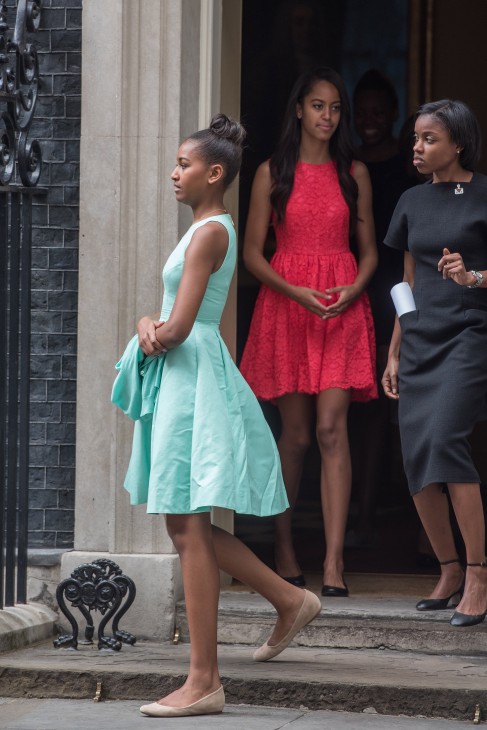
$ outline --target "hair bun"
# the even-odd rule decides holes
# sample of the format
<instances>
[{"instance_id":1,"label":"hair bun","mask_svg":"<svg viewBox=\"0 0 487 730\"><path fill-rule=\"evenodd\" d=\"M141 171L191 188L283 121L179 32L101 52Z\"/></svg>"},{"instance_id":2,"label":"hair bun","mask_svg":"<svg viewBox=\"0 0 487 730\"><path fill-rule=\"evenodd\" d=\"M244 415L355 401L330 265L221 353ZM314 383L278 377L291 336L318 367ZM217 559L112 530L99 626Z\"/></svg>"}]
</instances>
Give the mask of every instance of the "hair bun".
<instances>
[{"instance_id":1,"label":"hair bun","mask_svg":"<svg viewBox=\"0 0 487 730\"><path fill-rule=\"evenodd\" d=\"M237 121L229 117L222 113L218 113L211 120L209 128L215 135L231 142L238 146L242 146L246 136L246 132L243 126Z\"/></svg>"}]
</instances>

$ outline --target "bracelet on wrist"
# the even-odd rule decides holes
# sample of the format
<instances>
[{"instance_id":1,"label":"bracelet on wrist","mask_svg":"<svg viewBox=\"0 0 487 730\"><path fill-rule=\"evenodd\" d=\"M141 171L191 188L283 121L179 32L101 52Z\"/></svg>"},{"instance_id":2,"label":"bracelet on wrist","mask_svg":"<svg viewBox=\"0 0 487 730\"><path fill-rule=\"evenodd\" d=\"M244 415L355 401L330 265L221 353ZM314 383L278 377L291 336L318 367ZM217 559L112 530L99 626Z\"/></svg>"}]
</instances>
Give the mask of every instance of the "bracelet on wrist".
<instances>
[{"instance_id":1,"label":"bracelet on wrist","mask_svg":"<svg viewBox=\"0 0 487 730\"><path fill-rule=\"evenodd\" d=\"M474 278L474 282L470 285L467 285L467 288L472 289L473 289L481 287L484 280L483 274L479 271L475 270L470 270L468 273L472 274Z\"/></svg>"}]
</instances>

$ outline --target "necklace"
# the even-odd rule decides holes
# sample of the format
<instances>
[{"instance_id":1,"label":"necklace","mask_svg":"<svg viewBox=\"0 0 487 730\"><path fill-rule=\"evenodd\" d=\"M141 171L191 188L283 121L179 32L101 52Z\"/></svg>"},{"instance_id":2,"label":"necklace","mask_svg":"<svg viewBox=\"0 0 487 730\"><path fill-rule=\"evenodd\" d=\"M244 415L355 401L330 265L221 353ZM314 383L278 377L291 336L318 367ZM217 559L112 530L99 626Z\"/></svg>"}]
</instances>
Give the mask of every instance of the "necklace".
<instances>
[{"instance_id":1,"label":"necklace","mask_svg":"<svg viewBox=\"0 0 487 730\"><path fill-rule=\"evenodd\" d=\"M218 212L219 211L223 212L221 213L225 215L228 211L227 210L222 208L218 208L213 210L199 218L199 219L194 221L194 223L196 223L209 217L213 214Z\"/></svg>"},{"instance_id":2,"label":"necklace","mask_svg":"<svg viewBox=\"0 0 487 730\"><path fill-rule=\"evenodd\" d=\"M455 195L460 195L464 193L464 190L460 183L457 183L456 187L454 190Z\"/></svg>"}]
</instances>

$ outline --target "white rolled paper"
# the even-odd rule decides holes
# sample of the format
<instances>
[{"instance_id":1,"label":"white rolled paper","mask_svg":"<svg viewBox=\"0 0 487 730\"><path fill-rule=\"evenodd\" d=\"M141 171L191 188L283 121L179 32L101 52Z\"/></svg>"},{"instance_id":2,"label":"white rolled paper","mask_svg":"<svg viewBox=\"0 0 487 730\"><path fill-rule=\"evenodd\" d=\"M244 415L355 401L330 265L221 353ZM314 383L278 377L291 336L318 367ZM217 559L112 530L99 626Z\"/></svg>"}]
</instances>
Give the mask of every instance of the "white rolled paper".
<instances>
[{"instance_id":1,"label":"white rolled paper","mask_svg":"<svg viewBox=\"0 0 487 730\"><path fill-rule=\"evenodd\" d=\"M415 311L416 307L412 291L408 282L401 282L393 287L390 292L395 306L398 317L408 312Z\"/></svg>"}]
</instances>

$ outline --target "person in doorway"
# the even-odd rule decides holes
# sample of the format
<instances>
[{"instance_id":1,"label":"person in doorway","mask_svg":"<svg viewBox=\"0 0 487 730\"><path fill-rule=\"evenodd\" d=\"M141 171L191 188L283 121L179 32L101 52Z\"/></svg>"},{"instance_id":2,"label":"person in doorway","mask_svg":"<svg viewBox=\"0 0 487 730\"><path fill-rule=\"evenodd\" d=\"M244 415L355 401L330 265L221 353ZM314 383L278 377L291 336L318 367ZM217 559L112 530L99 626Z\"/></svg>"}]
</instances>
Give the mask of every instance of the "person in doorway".
<instances>
[{"instance_id":1,"label":"person in doorway","mask_svg":"<svg viewBox=\"0 0 487 730\"><path fill-rule=\"evenodd\" d=\"M236 263L236 235L231 218L224 206L223 195L240 168L244 130L240 124L220 114L213 119L209 128L193 134L180 145L172 178L176 200L192 207L193 223L168 259L163 271L164 295L160 321L144 316L137 325L139 346L150 364L141 366L148 376L150 367L156 367L153 392L151 429L136 431L131 461L125 482L133 503L147 503L148 513L164 513L168 532L180 557L191 644L189 675L182 686L159 701L140 707L145 715L161 717L196 715L222 712L225 699L217 664L217 612L221 569L264 595L277 608L278 620L268 641L253 654L256 661L270 660L284 649L299 630L321 611L321 601L315 594L291 586L271 570L235 537L210 523L210 508L217 506L257 515L272 515L285 510L287 502L276 445L256 399L233 362L219 332L219 323Z\"/></svg>"},{"instance_id":2,"label":"person in doorway","mask_svg":"<svg viewBox=\"0 0 487 730\"><path fill-rule=\"evenodd\" d=\"M422 105L415 120L414 165L423 174L433 176L430 182L412 188L403 194L396 208L385 240L385 244L404 251L404 280L412 286L416 309L403 314L396 322L390 346L388 362L382 381L386 396L399 401L399 421L404 462L410 490L422 523L441 566L441 576L431 595L417 604L417 610L444 610L455 596L464 594L450 622L454 626L472 626L484 620L487 612L487 562L485 558L485 519L477 470L472 461L468 438L476 421L485 416L487 386L487 177L474 172L480 156L481 137L478 122L470 109L460 101L442 100ZM459 559L450 522L446 485L466 550L467 567L465 576Z\"/></svg>"},{"instance_id":3,"label":"person in doorway","mask_svg":"<svg viewBox=\"0 0 487 730\"><path fill-rule=\"evenodd\" d=\"M416 182L408 175L406 159L401 153L398 139L394 136L393 128L399 114L397 93L391 81L377 69L370 69L359 80L354 91L354 125L361 142L356 156L366 164L371 179L373 198L373 213L377 241L383 241L395 207L402 193ZM383 393L378 399L358 406L352 414L356 420L358 440L359 472L357 483L358 491L358 516L356 524L346 534L345 543L348 548L374 547L379 542L374 521L379 491L382 483L387 482L390 472L391 409L390 403ZM403 257L399 251L383 246L378 247L378 266L367 289L371 304L375 330L377 353L377 371L379 380L386 366L388 349L394 324L395 313L390 294L391 288L402 279Z\"/></svg>"},{"instance_id":4,"label":"person in doorway","mask_svg":"<svg viewBox=\"0 0 487 730\"><path fill-rule=\"evenodd\" d=\"M373 321L365 289L377 264L369 177L364 163L353 160L350 128L350 107L343 80L332 68L322 67L300 75L289 98L281 139L272 158L259 166L254 180L244 243L244 263L262 283L241 363L242 372L259 399L276 401L283 429L278 444L290 508L276 518L275 559L277 573L298 586L305 583L295 554L292 536L292 512L298 493L305 453L310 445L313 416L316 412L316 433L321 455L321 493L326 543L322 595L348 596L344 575L343 545L351 488L351 470L346 416L351 400L365 401L377 397ZM262 253L270 221L274 225L278 249L269 264ZM359 251L359 268L349 246L351 233L355 234Z\"/></svg>"}]
</instances>

